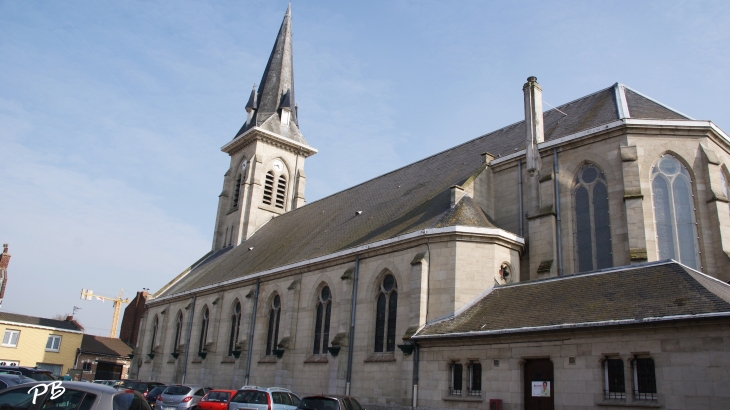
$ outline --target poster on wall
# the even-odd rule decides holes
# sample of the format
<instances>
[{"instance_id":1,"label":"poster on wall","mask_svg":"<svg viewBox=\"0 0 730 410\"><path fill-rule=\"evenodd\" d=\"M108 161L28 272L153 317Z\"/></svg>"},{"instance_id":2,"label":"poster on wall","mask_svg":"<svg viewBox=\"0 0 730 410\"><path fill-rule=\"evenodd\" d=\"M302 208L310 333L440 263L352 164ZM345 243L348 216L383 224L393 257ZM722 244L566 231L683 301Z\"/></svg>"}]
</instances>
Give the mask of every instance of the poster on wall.
<instances>
[{"instance_id":1,"label":"poster on wall","mask_svg":"<svg viewBox=\"0 0 730 410\"><path fill-rule=\"evenodd\" d=\"M550 381L532 381L532 397L551 397L550 386Z\"/></svg>"}]
</instances>

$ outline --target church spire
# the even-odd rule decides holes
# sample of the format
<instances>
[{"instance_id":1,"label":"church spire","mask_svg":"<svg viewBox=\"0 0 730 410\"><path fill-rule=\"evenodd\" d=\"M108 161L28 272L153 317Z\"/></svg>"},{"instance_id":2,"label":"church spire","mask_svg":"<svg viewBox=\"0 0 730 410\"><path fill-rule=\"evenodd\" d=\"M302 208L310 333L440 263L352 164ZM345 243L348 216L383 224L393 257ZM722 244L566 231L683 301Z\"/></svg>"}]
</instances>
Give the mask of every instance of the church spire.
<instances>
[{"instance_id":1,"label":"church spire","mask_svg":"<svg viewBox=\"0 0 730 410\"><path fill-rule=\"evenodd\" d=\"M237 135L241 134L254 127L270 128L278 134L298 142L305 142L298 128L298 122L296 104L294 96L294 84L292 42L291 5L289 5L283 20L258 88L258 93L253 93L246 108L250 116L253 111L253 117L245 123ZM273 124L278 120L281 124Z\"/></svg>"}]
</instances>

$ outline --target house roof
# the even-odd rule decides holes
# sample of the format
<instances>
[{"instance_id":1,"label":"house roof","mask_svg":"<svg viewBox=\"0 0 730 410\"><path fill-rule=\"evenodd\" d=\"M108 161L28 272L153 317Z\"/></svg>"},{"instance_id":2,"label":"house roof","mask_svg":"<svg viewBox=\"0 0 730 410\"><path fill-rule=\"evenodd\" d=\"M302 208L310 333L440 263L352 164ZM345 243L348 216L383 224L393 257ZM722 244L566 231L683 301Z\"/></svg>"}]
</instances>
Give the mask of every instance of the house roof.
<instances>
[{"instance_id":1,"label":"house roof","mask_svg":"<svg viewBox=\"0 0 730 410\"><path fill-rule=\"evenodd\" d=\"M79 325L76 321L50 319L7 312L0 312L0 321L3 321L19 323L35 326L40 326L54 328L62 330L79 331L84 331L83 327Z\"/></svg>"},{"instance_id":2,"label":"house roof","mask_svg":"<svg viewBox=\"0 0 730 410\"><path fill-rule=\"evenodd\" d=\"M82 339L81 348L81 353L87 353L111 356L128 357L128 355L132 353L133 349L121 340L121 339L84 334Z\"/></svg>"},{"instance_id":3,"label":"house roof","mask_svg":"<svg viewBox=\"0 0 730 410\"><path fill-rule=\"evenodd\" d=\"M167 296L290 264L323 256L347 249L425 229L447 226L461 226L494 227L486 215L478 216L475 203L466 204L469 217L457 217L451 207L450 187L461 185L484 168L483 152L489 152L496 157L509 155L525 148L524 121L520 121L449 149L274 218L264 225L242 245L191 271L182 278L166 285L155 297ZM549 141L619 120L617 84L544 112L545 141ZM635 92L630 99L632 106L642 106L644 110L638 110L630 116L647 115L655 119L676 119L679 114Z\"/></svg>"},{"instance_id":4,"label":"house roof","mask_svg":"<svg viewBox=\"0 0 730 410\"><path fill-rule=\"evenodd\" d=\"M564 327L603 326L615 324L626 324L724 314L730 316L730 285L670 260L601 271L497 287L455 316L426 326L418 332L414 338L462 336L546 330Z\"/></svg>"}]
</instances>

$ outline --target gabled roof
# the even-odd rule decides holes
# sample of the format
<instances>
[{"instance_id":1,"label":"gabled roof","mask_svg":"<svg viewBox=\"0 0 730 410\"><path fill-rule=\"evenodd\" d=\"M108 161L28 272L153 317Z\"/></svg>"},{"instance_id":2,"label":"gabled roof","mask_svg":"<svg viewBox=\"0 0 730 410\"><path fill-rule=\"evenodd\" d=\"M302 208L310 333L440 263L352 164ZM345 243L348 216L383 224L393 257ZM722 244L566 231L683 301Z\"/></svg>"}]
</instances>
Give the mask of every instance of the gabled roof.
<instances>
[{"instance_id":1,"label":"gabled roof","mask_svg":"<svg viewBox=\"0 0 730 410\"><path fill-rule=\"evenodd\" d=\"M126 358L131 354L133 349L121 340L121 339L84 334L80 348L82 353L96 354L110 356L116 356Z\"/></svg>"},{"instance_id":2,"label":"gabled roof","mask_svg":"<svg viewBox=\"0 0 730 410\"><path fill-rule=\"evenodd\" d=\"M470 336L582 327L640 323L668 320L687 319L717 315L725 315L730 319L730 285L691 269L674 261L661 261L646 264L522 283L497 287L481 299L455 317L425 326L414 338L458 336Z\"/></svg>"},{"instance_id":3,"label":"gabled roof","mask_svg":"<svg viewBox=\"0 0 730 410\"><path fill-rule=\"evenodd\" d=\"M35 326L39 326L79 332L85 330L74 320L62 320L50 319L5 312L0 312L0 321L3 321L19 323Z\"/></svg>"},{"instance_id":4,"label":"gabled roof","mask_svg":"<svg viewBox=\"0 0 730 410\"><path fill-rule=\"evenodd\" d=\"M325 255L428 228L462 225L471 226L494 226L485 215L479 216L474 203L464 204L466 213L455 215L450 202L450 187L463 184L483 169L484 159L481 154L487 151L497 157L510 155L525 148L523 120L378 177L274 218L264 225L242 245L195 269L174 283L166 285L167 289L154 296L166 296ZM613 122L620 119L616 89L617 84L610 87L544 112L545 140L548 141ZM677 114L673 111L666 112L661 104L637 94L632 103L641 103L646 109L638 113L650 113L662 119L674 119Z\"/></svg>"}]
</instances>

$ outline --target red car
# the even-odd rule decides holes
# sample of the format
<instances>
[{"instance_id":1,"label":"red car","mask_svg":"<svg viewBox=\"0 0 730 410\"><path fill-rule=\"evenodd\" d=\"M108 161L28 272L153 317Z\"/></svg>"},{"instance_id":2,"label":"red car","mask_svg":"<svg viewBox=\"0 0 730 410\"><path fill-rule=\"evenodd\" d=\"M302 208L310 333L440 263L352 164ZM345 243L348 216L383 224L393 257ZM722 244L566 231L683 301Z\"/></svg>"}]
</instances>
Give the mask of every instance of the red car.
<instances>
[{"instance_id":1,"label":"red car","mask_svg":"<svg viewBox=\"0 0 730 410\"><path fill-rule=\"evenodd\" d=\"M227 410L229 402L231 398L236 392L236 390L219 390L211 390L201 399L197 405L197 410Z\"/></svg>"}]
</instances>

